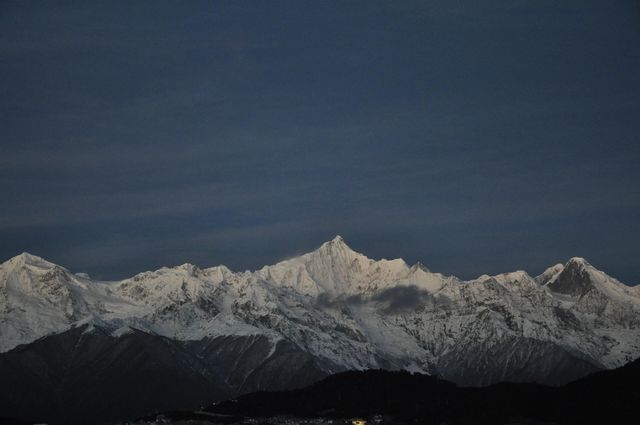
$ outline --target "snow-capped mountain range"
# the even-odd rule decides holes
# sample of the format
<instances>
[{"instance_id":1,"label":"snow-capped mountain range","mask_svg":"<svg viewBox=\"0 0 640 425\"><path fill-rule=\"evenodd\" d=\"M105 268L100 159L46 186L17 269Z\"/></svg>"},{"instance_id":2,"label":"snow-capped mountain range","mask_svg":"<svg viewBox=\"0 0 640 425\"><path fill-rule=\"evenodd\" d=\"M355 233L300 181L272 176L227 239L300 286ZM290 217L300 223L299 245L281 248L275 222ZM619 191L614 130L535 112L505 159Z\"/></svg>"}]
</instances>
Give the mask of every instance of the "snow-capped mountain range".
<instances>
[{"instance_id":1,"label":"snow-capped mountain range","mask_svg":"<svg viewBox=\"0 0 640 425\"><path fill-rule=\"evenodd\" d=\"M95 281L25 252L0 265L0 353L45 337L81 328L84 335L97 331L114 340L141 333L192 345L216 340L216 349L196 356L213 363L224 350L225 341L260 340L260 348L234 384L236 390L284 345L308 357L316 369L325 375L343 370L375 368L404 369L438 375L463 384L484 384L504 380L561 383L597 369L618 367L640 356L640 288L628 286L599 271L582 258L572 258L565 264L556 264L535 278L519 271L465 281L430 271L421 264L409 265L402 260L373 260L352 250L339 235L314 251L255 271L234 272L223 266L201 269L191 264L145 272L121 281ZM269 377L263 370L259 387L269 387Z\"/></svg>"}]
</instances>

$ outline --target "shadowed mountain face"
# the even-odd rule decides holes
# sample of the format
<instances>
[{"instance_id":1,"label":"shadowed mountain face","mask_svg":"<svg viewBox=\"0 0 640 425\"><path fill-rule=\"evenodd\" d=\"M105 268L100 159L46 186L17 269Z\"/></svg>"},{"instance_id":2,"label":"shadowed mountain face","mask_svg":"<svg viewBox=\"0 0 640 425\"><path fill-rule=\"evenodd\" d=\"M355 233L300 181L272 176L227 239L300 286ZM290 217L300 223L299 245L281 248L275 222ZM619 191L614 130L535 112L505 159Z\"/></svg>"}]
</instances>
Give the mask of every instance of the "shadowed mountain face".
<instances>
[{"instance_id":1,"label":"shadowed mountain face","mask_svg":"<svg viewBox=\"0 0 640 425\"><path fill-rule=\"evenodd\" d=\"M467 346L465 351L453 351L442 356L439 362L438 375L454 382L478 385L489 385L496 382L537 382L556 385L565 383L599 370L597 366L566 351L557 345L528 338L507 338L493 346L487 347L480 343L475 346ZM469 356L468 351L475 351L475 355Z\"/></svg>"},{"instance_id":2,"label":"shadowed mountain face","mask_svg":"<svg viewBox=\"0 0 640 425\"><path fill-rule=\"evenodd\" d=\"M582 296L592 288L592 282L587 269L590 265L581 259L571 259L564 268L549 285L549 288L556 293L577 297Z\"/></svg>"},{"instance_id":3,"label":"shadowed mountain face","mask_svg":"<svg viewBox=\"0 0 640 425\"><path fill-rule=\"evenodd\" d=\"M563 384L597 370L618 367L640 355L640 290L622 284L578 257L551 267L535 278L521 270L467 281L431 272L421 264L409 266L402 259L374 260L354 251L338 236L312 252L251 272L234 272L223 266L204 269L188 264L141 273L126 280L111 282L95 281L27 253L0 264L0 372L5 371L16 391L3 388L0 407L8 413L42 412L43 418L65 418L70 406L78 406L77 413L102 411L114 418L134 413L143 415L156 409L191 408L197 404L252 391L296 388L341 371L373 369L404 370L438 376L461 385L476 386L505 381ZM150 376L172 385L162 391ZM37 400L18 395L38 394ZM105 400L118 400L115 408Z\"/></svg>"},{"instance_id":4,"label":"shadowed mountain face","mask_svg":"<svg viewBox=\"0 0 640 425\"><path fill-rule=\"evenodd\" d=\"M139 410L153 411L164 404L174 407L195 406L208 396L215 398L226 393L226 386L222 380L204 377L199 370L199 364L179 345L167 339L136 332L117 338L111 337L97 329L89 332L83 327L43 339L0 356L0 374L3 378L0 394L4 411L16 416L28 417L61 423L70 422L79 423L97 418L116 419L130 413L133 405Z\"/></svg>"},{"instance_id":5,"label":"shadowed mountain face","mask_svg":"<svg viewBox=\"0 0 640 425\"><path fill-rule=\"evenodd\" d=\"M138 416L168 409L194 409L213 400L227 398L235 394L269 388L279 389L301 387L324 376L308 354L295 349L285 342L279 343L273 353L269 353L270 345L261 337L231 337L202 340L194 343L178 341L137 331L114 338L102 328L83 326L17 348L0 356L0 409L4 415L40 419L44 422L66 424L89 424Z\"/></svg>"}]
</instances>

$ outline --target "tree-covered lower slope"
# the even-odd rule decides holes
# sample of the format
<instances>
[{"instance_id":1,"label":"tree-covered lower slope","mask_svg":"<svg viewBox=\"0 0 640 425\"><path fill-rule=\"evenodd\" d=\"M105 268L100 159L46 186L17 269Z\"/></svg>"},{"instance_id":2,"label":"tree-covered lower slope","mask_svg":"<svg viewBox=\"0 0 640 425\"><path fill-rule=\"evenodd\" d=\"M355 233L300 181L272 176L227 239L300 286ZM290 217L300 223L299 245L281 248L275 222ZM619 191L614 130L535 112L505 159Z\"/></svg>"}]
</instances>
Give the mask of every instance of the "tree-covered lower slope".
<instances>
[{"instance_id":1,"label":"tree-covered lower slope","mask_svg":"<svg viewBox=\"0 0 640 425\"><path fill-rule=\"evenodd\" d=\"M459 387L449 382L425 375L375 370L360 372L351 371L334 375L304 389L278 392L261 392L245 395L237 399L213 405L207 410L214 413L248 417L269 417L290 415L300 417L370 417L374 415L386 415L398 423L447 424L627 424L637 423L640 398L640 359L616 370L599 372L561 387L552 387L534 384L503 383L485 387Z\"/></svg>"},{"instance_id":2,"label":"tree-covered lower slope","mask_svg":"<svg viewBox=\"0 0 640 425\"><path fill-rule=\"evenodd\" d=\"M258 336L216 338L192 342L178 341L135 330L123 335L113 336L107 330L93 326L82 326L57 335L50 336L0 355L0 417L5 416L35 419L48 424L101 424L173 409L195 409L212 401L229 398L241 393L267 388L287 388L300 387L324 377L308 354L295 349L283 341L270 353L271 346Z\"/></svg>"}]
</instances>

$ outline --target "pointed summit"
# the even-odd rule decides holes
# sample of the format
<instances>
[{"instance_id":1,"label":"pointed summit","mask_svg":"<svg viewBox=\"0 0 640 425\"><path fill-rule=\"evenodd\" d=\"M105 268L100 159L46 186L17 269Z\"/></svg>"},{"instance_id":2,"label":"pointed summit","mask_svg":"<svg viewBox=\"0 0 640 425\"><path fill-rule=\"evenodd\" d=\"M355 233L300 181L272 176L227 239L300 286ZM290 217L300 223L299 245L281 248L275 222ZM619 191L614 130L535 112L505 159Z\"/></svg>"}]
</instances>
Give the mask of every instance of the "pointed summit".
<instances>
[{"instance_id":1,"label":"pointed summit","mask_svg":"<svg viewBox=\"0 0 640 425\"><path fill-rule=\"evenodd\" d=\"M343 237L339 235L336 235L333 239L324 243L323 246L326 245L340 246L340 245L348 247Z\"/></svg>"},{"instance_id":2,"label":"pointed summit","mask_svg":"<svg viewBox=\"0 0 640 425\"><path fill-rule=\"evenodd\" d=\"M410 271L413 272L420 270L425 273L431 273L431 272L424 264L419 261L417 262L411 266Z\"/></svg>"},{"instance_id":3,"label":"pointed summit","mask_svg":"<svg viewBox=\"0 0 640 425\"><path fill-rule=\"evenodd\" d=\"M581 296L587 292L592 286L592 277L590 272L593 268L583 257L572 257L565 265L549 284L548 287L554 292L574 296Z\"/></svg>"},{"instance_id":4,"label":"pointed summit","mask_svg":"<svg viewBox=\"0 0 640 425\"><path fill-rule=\"evenodd\" d=\"M548 284L554 280L564 269L564 265L560 263L555 265L548 268L541 274L535 277L534 279L539 285L543 286Z\"/></svg>"},{"instance_id":5,"label":"pointed summit","mask_svg":"<svg viewBox=\"0 0 640 425\"><path fill-rule=\"evenodd\" d=\"M341 235L336 235L333 239L322 244L318 249L314 251L315 253L328 254L333 254L344 255L345 253L358 254L348 246L344 240Z\"/></svg>"},{"instance_id":6,"label":"pointed summit","mask_svg":"<svg viewBox=\"0 0 640 425\"><path fill-rule=\"evenodd\" d=\"M568 261L565 266L566 267L592 267L590 263L584 258L580 257L573 257L568 260Z\"/></svg>"},{"instance_id":7,"label":"pointed summit","mask_svg":"<svg viewBox=\"0 0 640 425\"><path fill-rule=\"evenodd\" d=\"M350 267L354 261L362 262L363 264L373 261L363 254L355 251L350 247L340 235L337 235L331 240L324 243L314 251L309 254L311 261L319 267L329 267L330 269Z\"/></svg>"},{"instance_id":8,"label":"pointed summit","mask_svg":"<svg viewBox=\"0 0 640 425\"><path fill-rule=\"evenodd\" d=\"M27 252L24 252L8 260L0 266L24 267L22 266L32 266L44 268L51 268L56 266L55 264L35 255L31 254Z\"/></svg>"}]
</instances>

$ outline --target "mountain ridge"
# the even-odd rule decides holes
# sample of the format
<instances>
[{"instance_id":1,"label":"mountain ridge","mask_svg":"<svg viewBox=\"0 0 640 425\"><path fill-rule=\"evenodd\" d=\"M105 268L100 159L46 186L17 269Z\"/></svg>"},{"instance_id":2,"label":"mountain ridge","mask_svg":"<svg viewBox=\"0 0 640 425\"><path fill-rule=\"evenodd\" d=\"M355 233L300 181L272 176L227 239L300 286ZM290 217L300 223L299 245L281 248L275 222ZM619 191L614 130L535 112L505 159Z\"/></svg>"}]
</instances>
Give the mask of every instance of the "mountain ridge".
<instances>
[{"instance_id":1,"label":"mountain ridge","mask_svg":"<svg viewBox=\"0 0 640 425\"><path fill-rule=\"evenodd\" d=\"M586 362L596 369L618 367L640 354L640 293L603 273L579 257L551 267L535 278L523 270L467 280L435 273L419 263L409 266L403 259L371 259L351 249L339 235L311 252L251 271L235 272L223 265L203 269L190 263L147 271L119 281L97 281L25 252L0 264L0 352L88 323L110 328L115 336L133 329L179 341L190 341L229 336L264 336L274 350L279 341L286 341L329 367L327 374L349 369L388 368L442 375L462 384L483 385L521 373L524 378L563 382L576 376L570 364ZM549 373L553 361L565 365L555 378ZM483 353L494 353L495 358L480 360ZM582 366L577 371L590 369Z\"/></svg>"},{"instance_id":2,"label":"mountain ridge","mask_svg":"<svg viewBox=\"0 0 640 425\"><path fill-rule=\"evenodd\" d=\"M128 278L112 280L108 279L99 279L94 282L115 282L132 278L138 275L155 272L165 269L215 270L219 269L227 273L241 274L246 273L257 273L281 265L292 264L306 258L327 256L332 257L334 252L339 252L343 257L362 258L371 262L377 262L394 263L401 267L403 266L409 270L420 269L425 272L445 276L439 273L434 273L420 261L410 265L401 258L395 258L391 259L383 258L376 260L352 249L341 235L336 235L333 239L324 242L317 248L309 252L292 257L275 263L271 265L265 265L257 269L233 270L224 264L220 264L203 268L198 265L188 262L173 266L163 266L158 269L140 272ZM78 272L72 272L67 268L32 253L25 251L12 257L0 264L0 268L10 264L30 265L44 267L57 267L82 278L92 280L86 273ZM584 257L575 256L569 258L564 264L560 263L550 267L537 276L530 275L526 270L520 269L509 272L502 272L495 275L484 274L472 279L458 279L462 282L474 281L484 278L516 273L524 273L535 279L542 277L547 273L558 267L565 267L572 264L576 264L593 267ZM631 288L635 286L625 285ZM451 277L455 275L445 275Z\"/></svg>"}]
</instances>

